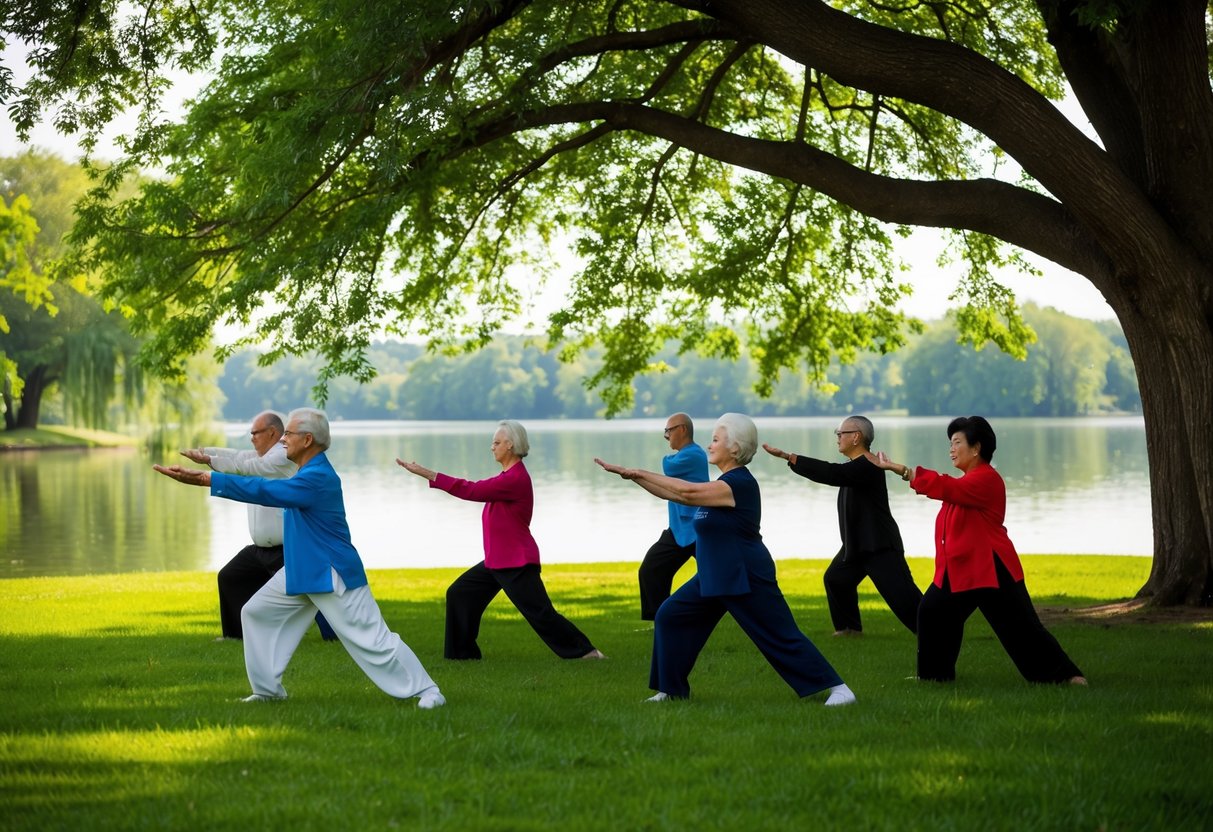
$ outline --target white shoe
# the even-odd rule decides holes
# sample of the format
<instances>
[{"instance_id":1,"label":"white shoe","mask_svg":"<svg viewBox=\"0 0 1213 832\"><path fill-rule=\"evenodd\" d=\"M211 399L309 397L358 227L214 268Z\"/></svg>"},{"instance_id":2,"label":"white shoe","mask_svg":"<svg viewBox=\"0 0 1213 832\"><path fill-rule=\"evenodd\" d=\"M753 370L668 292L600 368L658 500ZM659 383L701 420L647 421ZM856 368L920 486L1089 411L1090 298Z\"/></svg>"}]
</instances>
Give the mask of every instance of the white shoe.
<instances>
[{"instance_id":1,"label":"white shoe","mask_svg":"<svg viewBox=\"0 0 1213 832\"><path fill-rule=\"evenodd\" d=\"M434 686L423 692L418 698L418 707L421 709L431 709L443 706L447 702L438 687Z\"/></svg>"},{"instance_id":2,"label":"white shoe","mask_svg":"<svg viewBox=\"0 0 1213 832\"><path fill-rule=\"evenodd\" d=\"M846 684L841 684L830 689L830 694L825 703L825 706L830 707L845 706L856 702L856 696Z\"/></svg>"},{"instance_id":3,"label":"white shoe","mask_svg":"<svg viewBox=\"0 0 1213 832\"><path fill-rule=\"evenodd\" d=\"M287 696L274 696L255 693L238 700L245 703L248 703L278 701L285 700Z\"/></svg>"},{"instance_id":4,"label":"white shoe","mask_svg":"<svg viewBox=\"0 0 1213 832\"><path fill-rule=\"evenodd\" d=\"M672 698L667 694L663 692L657 692L656 694L646 699L645 702L663 702L668 701Z\"/></svg>"}]
</instances>

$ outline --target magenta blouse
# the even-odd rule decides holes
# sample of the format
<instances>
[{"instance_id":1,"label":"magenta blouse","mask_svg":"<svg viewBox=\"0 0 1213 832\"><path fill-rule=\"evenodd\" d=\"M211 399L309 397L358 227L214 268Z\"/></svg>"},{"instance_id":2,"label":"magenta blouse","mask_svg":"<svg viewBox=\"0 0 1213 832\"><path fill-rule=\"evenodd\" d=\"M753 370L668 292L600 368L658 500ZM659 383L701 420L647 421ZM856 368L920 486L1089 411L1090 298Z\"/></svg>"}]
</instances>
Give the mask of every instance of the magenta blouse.
<instances>
[{"instance_id":1,"label":"magenta blouse","mask_svg":"<svg viewBox=\"0 0 1213 832\"><path fill-rule=\"evenodd\" d=\"M490 569L514 568L540 562L539 549L529 529L534 501L532 481L524 464L520 461L497 476L474 482L439 473L429 485L461 499L485 503L482 515L482 523L485 566Z\"/></svg>"}]
</instances>

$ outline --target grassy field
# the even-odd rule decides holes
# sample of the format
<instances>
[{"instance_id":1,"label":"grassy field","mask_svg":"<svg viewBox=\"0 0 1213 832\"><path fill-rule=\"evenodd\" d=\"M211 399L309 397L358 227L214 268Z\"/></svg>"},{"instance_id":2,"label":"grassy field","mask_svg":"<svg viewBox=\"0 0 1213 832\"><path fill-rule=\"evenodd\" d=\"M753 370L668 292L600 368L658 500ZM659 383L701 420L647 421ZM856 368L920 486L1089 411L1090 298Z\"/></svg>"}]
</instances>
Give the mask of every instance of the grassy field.
<instances>
[{"instance_id":1,"label":"grassy field","mask_svg":"<svg viewBox=\"0 0 1213 832\"><path fill-rule=\"evenodd\" d=\"M1 580L0 830L178 829L669 830L957 829L1204 830L1213 827L1213 676L1213 623L1199 616L1075 615L1066 611L1126 598L1145 580L1149 563L1144 558L1026 557L1029 586L1055 634L1091 680L1090 688L1029 686L1021 680L979 615L970 621L956 684L914 682L914 642L873 594L864 595L865 636L832 639L820 580L825 561L782 561L779 577L799 621L860 697L851 708L825 709L820 696L799 701L727 618L695 668L691 701L646 704L651 628L639 620L633 565L551 566L544 573L557 606L611 657L605 662L564 662L553 657L502 598L493 604L483 626L481 663L442 660L443 592L456 570L372 571L371 584L389 622L418 653L449 699L448 707L426 712L378 692L341 649L310 631L286 674L289 701L252 705L235 701L247 692L240 642L212 642L218 628L212 574L188 573ZM931 564L915 559L914 573L925 585Z\"/></svg>"}]
</instances>

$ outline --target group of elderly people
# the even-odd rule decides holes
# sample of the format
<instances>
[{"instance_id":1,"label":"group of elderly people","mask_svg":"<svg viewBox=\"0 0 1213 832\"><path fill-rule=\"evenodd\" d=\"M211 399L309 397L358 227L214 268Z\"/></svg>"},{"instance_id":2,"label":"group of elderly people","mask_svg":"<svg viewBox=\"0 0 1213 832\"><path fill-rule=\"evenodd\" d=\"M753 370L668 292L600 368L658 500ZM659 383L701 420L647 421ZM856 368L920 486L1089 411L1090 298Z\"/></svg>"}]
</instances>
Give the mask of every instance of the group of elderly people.
<instances>
[{"instance_id":1,"label":"group of elderly people","mask_svg":"<svg viewBox=\"0 0 1213 832\"><path fill-rule=\"evenodd\" d=\"M827 599L836 636L861 633L857 588L866 576L918 642L917 678L938 681L954 680L965 620L979 609L1025 679L1032 682L1086 684L1086 679L1039 620L1026 587L1022 567L1004 526L1006 487L991 462L997 444L994 431L982 416L956 418L946 428L956 476L899 463L871 450L874 426L864 416L849 416L834 430L844 463L832 463L761 445L802 477L837 488L841 548L824 574ZM691 418L681 413L671 416L663 433L674 452L663 459L663 474L594 459L603 468L670 502L670 526L646 555L640 570L642 617L655 620L650 682L652 703L690 697L689 675L717 623L728 612L799 697L826 692L825 706L855 703L854 693L797 624L777 582L775 564L760 535L761 499L758 483L747 467L759 448L756 426L745 414L726 413L716 421L706 453L694 442ZM360 559L350 540L339 479L325 456L331 437L323 412L305 407L289 414L281 441L297 472L286 480L168 466L155 469L182 482L210 487L212 495L284 510L284 566L242 607L246 668L253 691L246 702L285 698L282 674L315 613L320 611L356 662L383 691L400 698L418 697L420 708L440 707L446 700L409 647L388 628L371 595ZM478 636L482 615L501 590L554 653L567 659L603 659L603 653L552 605L541 576L539 549L529 529L534 505L532 482L523 460L530 451L526 429L508 419L498 424L490 447L502 473L480 481L464 480L397 458L398 465L458 499L482 503L484 559L460 575L448 589L444 655L448 660L480 659ZM936 523L934 578L924 594L918 590L906 562L899 531L890 511L884 471L892 471L918 493L942 503ZM671 594L673 576L693 555L697 573ZM717 479L707 477L707 463L719 469Z\"/></svg>"}]
</instances>

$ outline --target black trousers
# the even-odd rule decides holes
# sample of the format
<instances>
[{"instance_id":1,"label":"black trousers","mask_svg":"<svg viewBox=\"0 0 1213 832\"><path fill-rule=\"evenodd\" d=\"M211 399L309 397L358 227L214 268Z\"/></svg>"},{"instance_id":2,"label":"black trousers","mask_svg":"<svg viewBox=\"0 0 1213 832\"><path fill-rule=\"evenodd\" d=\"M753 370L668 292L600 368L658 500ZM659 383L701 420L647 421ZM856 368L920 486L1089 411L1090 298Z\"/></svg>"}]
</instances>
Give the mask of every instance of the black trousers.
<instances>
[{"instance_id":1,"label":"black trousers","mask_svg":"<svg viewBox=\"0 0 1213 832\"><path fill-rule=\"evenodd\" d=\"M481 562L460 575L448 589L446 595L446 624L444 657L448 659L481 659L481 652L477 642L481 620L485 609L501 590L509 599L548 647L561 658L573 659L580 658L595 649L587 637L570 622L556 611L546 591L538 564L506 569L489 569Z\"/></svg>"},{"instance_id":2,"label":"black trousers","mask_svg":"<svg viewBox=\"0 0 1213 832\"><path fill-rule=\"evenodd\" d=\"M638 573L642 620L654 620L659 607L670 596L674 577L686 562L695 555L695 545L681 546L677 543L671 530L667 528L656 542L649 548L639 568Z\"/></svg>"},{"instance_id":3,"label":"black trousers","mask_svg":"<svg viewBox=\"0 0 1213 832\"><path fill-rule=\"evenodd\" d=\"M862 631L857 588L865 578L870 578L875 588L901 623L912 633L917 633L918 608L923 595L915 583L902 551L886 550L856 554L845 560L841 551L837 554L824 574L824 585L833 626L838 631L845 630Z\"/></svg>"},{"instance_id":4,"label":"black trousers","mask_svg":"<svg viewBox=\"0 0 1213 832\"><path fill-rule=\"evenodd\" d=\"M979 609L1023 677L1030 682L1047 683L1063 683L1082 673L1040 621L1028 592L1025 581L1015 581L1000 560L994 557L999 587L952 592L945 573L943 589L931 584L923 596L918 615L918 643L917 666L919 679L938 681L955 680L955 669L962 641L965 622L974 611Z\"/></svg>"},{"instance_id":5,"label":"black trousers","mask_svg":"<svg viewBox=\"0 0 1213 832\"><path fill-rule=\"evenodd\" d=\"M721 596L703 596L697 574L674 593L661 607L656 619L650 677L650 688L682 699L691 695L689 676L701 651L724 614L729 613L785 682L801 697L841 684L842 679L809 638L799 628L776 581L750 576L751 592L743 595Z\"/></svg>"},{"instance_id":6,"label":"black trousers","mask_svg":"<svg viewBox=\"0 0 1213 832\"><path fill-rule=\"evenodd\" d=\"M242 639L241 609L284 564L283 546L261 547L254 544L245 547L219 571L217 578L222 634L225 638ZM317 613L316 621L325 640L335 640L336 635L321 613Z\"/></svg>"}]
</instances>

